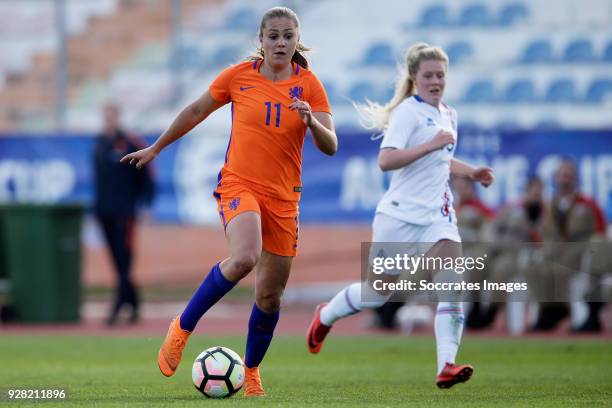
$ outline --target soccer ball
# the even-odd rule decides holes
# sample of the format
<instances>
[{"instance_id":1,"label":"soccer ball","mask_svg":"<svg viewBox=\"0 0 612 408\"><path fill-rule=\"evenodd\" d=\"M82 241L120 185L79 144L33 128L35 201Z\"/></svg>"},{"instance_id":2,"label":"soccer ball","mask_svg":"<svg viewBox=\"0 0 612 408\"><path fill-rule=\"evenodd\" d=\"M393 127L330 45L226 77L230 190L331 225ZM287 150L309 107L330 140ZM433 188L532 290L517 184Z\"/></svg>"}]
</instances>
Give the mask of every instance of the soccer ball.
<instances>
[{"instance_id":1,"label":"soccer ball","mask_svg":"<svg viewBox=\"0 0 612 408\"><path fill-rule=\"evenodd\" d=\"M232 350L225 347L217 346L206 349L198 355L194 362L192 369L192 379L196 388L207 397L216 398L223 398L231 396L240 390L244 382L244 368L243 363L239 355Z\"/></svg>"}]
</instances>

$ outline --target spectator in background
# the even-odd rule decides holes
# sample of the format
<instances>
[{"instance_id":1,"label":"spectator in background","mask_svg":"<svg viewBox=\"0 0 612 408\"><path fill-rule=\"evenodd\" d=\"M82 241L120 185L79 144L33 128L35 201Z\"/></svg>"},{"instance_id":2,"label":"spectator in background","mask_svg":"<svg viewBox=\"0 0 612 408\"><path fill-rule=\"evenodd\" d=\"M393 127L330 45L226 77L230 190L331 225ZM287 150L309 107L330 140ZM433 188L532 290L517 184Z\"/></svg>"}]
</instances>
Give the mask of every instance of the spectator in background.
<instances>
[{"instance_id":1,"label":"spectator in background","mask_svg":"<svg viewBox=\"0 0 612 408\"><path fill-rule=\"evenodd\" d=\"M140 144L135 137L122 128L119 121L119 106L108 103L103 110L104 127L95 144L93 154L95 189L94 212L101 226L112 257L113 264L117 275L117 287L113 306L106 323L111 326L116 323L121 308L125 305L131 306L130 324L138 321L139 295L130 275L133 257L134 228L137 211L142 206L151 206L154 194L154 185L150 169L146 167L139 169L120 163L120 159L125 155L140 149Z\"/></svg>"},{"instance_id":2,"label":"spectator in background","mask_svg":"<svg viewBox=\"0 0 612 408\"><path fill-rule=\"evenodd\" d=\"M561 297L569 298L568 282L576 272L580 271L583 265L582 260L587 248L587 242L597 236L605 237L606 225L603 213L594 200L578 192L577 170L573 161L564 158L554 176L556 190L550 205L550 211L544 219L543 236L545 244L542 262L537 267L532 275L535 279L536 299L552 300ZM531 330L538 331L553 330L569 313L568 303L554 302L545 302L540 304L538 319ZM599 302L589 302L589 315L583 326L575 329L579 331L599 331L601 327L599 320L599 313L603 305ZM562 245L557 244L563 242L572 244Z\"/></svg>"},{"instance_id":3,"label":"spectator in background","mask_svg":"<svg viewBox=\"0 0 612 408\"><path fill-rule=\"evenodd\" d=\"M457 199L456 209L458 226L462 239L464 243L471 242L476 243L483 242L484 238L484 228L488 222L492 220L495 216L495 212L480 200L477 194L474 183L470 180L463 178L453 178L452 183L453 190Z\"/></svg>"},{"instance_id":4,"label":"spectator in background","mask_svg":"<svg viewBox=\"0 0 612 408\"><path fill-rule=\"evenodd\" d=\"M501 209L492 224L491 229L494 244L488 249L489 257L487 279L494 282L511 282L517 275L524 275L529 273L528 267L534 251L542 240L543 219L547 209L544 197L544 186L540 178L533 175L528 181L526 188L521 199L505 206ZM494 320L503 299L498 299L490 304L487 310L473 309L466 319L466 326L473 329L483 329L489 327Z\"/></svg>"},{"instance_id":5,"label":"spectator in background","mask_svg":"<svg viewBox=\"0 0 612 408\"><path fill-rule=\"evenodd\" d=\"M463 252L465 257L477 257L488 252L488 247L486 233L490 222L495 216L495 212L480 200L473 181L463 178L453 178L452 186L456 200L456 206L457 224L463 244ZM489 316L494 312L492 307L485 308L481 301L487 299L480 299L476 293L467 314L465 323L467 328L480 328L489 324L491 320ZM474 270L469 279L474 282L481 282L486 277L487 271L486 269L477 274Z\"/></svg>"}]
</instances>

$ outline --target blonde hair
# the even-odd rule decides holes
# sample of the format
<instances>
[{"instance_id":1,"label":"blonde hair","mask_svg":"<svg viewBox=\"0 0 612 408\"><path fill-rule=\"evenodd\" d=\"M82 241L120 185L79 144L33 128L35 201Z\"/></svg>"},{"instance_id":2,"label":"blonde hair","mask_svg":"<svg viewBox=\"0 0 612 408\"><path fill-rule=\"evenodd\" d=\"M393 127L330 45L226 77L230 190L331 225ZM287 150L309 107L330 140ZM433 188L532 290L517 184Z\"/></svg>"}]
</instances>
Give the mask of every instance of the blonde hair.
<instances>
[{"instance_id":1,"label":"blonde hair","mask_svg":"<svg viewBox=\"0 0 612 408\"><path fill-rule=\"evenodd\" d=\"M300 23L296 13L288 7L274 7L270 9L263 15L258 32L258 37L261 43L263 36L263 31L268 20L274 18L287 18L291 19L299 31ZM304 54L306 52L311 50L299 41L298 42L296 49L292 57L292 61L304 68L308 68L309 64ZM264 50L260 45L252 55L247 58L250 60L258 60L264 58Z\"/></svg>"},{"instance_id":2,"label":"blonde hair","mask_svg":"<svg viewBox=\"0 0 612 408\"><path fill-rule=\"evenodd\" d=\"M399 104L412 95L416 94L416 88L415 79L421 63L426 60L435 60L443 62L448 67L449 58L443 49L437 46L432 46L426 43L416 43L407 50L404 63L400 70L400 75L396 81L394 95L390 101L383 105L366 99L365 105L353 103L360 115L361 123L366 129L372 129L385 130L388 124L390 114Z\"/></svg>"}]
</instances>

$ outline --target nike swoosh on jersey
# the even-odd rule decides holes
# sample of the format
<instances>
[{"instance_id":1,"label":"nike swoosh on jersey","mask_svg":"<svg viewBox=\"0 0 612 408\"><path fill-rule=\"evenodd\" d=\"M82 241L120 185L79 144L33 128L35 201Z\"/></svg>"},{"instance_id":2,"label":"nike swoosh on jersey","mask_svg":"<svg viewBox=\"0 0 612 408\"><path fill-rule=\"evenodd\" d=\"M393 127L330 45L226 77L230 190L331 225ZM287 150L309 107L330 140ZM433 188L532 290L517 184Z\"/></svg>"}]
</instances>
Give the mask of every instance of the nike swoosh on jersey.
<instances>
[{"instance_id":1,"label":"nike swoosh on jersey","mask_svg":"<svg viewBox=\"0 0 612 408\"><path fill-rule=\"evenodd\" d=\"M240 91L244 91L252 88L255 88L255 86L244 86L246 87L240 86Z\"/></svg>"}]
</instances>

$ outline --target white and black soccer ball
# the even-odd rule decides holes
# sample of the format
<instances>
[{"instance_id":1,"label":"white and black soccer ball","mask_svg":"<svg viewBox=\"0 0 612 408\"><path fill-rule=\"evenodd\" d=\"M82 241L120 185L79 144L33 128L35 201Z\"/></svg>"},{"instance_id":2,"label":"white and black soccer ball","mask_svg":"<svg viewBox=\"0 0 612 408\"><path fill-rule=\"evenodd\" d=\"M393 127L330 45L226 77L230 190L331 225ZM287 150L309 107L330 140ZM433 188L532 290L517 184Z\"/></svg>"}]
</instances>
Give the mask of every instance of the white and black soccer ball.
<instances>
[{"instance_id":1,"label":"white and black soccer ball","mask_svg":"<svg viewBox=\"0 0 612 408\"><path fill-rule=\"evenodd\" d=\"M206 349L198 355L194 362L192 370L192 379L196 388L207 397L214 398L223 398L231 396L240 390L243 385L245 375L243 362L239 355L232 350L225 347L217 346Z\"/></svg>"}]
</instances>

